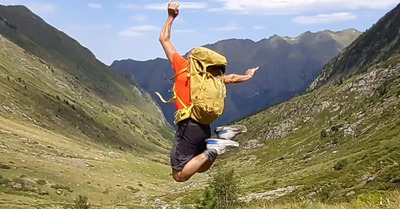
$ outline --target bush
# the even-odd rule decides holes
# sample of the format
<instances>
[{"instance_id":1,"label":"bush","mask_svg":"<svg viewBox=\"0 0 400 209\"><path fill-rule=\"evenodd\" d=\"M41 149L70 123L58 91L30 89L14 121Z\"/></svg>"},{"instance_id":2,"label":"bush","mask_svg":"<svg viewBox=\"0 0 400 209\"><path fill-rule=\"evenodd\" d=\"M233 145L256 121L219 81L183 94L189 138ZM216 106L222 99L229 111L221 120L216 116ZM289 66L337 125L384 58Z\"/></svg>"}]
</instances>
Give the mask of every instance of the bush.
<instances>
[{"instance_id":1,"label":"bush","mask_svg":"<svg viewBox=\"0 0 400 209\"><path fill-rule=\"evenodd\" d=\"M11 169L11 167L9 165L1 164L0 165L0 169Z\"/></svg>"},{"instance_id":2,"label":"bush","mask_svg":"<svg viewBox=\"0 0 400 209\"><path fill-rule=\"evenodd\" d=\"M42 179L40 179L36 181L37 184L42 185L46 185L46 181Z\"/></svg>"},{"instance_id":3,"label":"bush","mask_svg":"<svg viewBox=\"0 0 400 209\"><path fill-rule=\"evenodd\" d=\"M218 171L216 175L213 178L210 184L210 187L213 191L214 192L217 199L217 204L219 208L231 208L238 204L239 188L238 184L235 178L234 177L234 169L228 169L230 170L222 171Z\"/></svg>"},{"instance_id":4,"label":"bush","mask_svg":"<svg viewBox=\"0 0 400 209\"><path fill-rule=\"evenodd\" d=\"M379 86L378 90L379 96L381 96L385 95L388 91L387 87L385 86L387 85L383 85Z\"/></svg>"},{"instance_id":5,"label":"bush","mask_svg":"<svg viewBox=\"0 0 400 209\"><path fill-rule=\"evenodd\" d=\"M322 129L320 133L321 140L322 139L323 139L327 137L327 133L325 129Z\"/></svg>"},{"instance_id":6,"label":"bush","mask_svg":"<svg viewBox=\"0 0 400 209\"><path fill-rule=\"evenodd\" d=\"M90 209L91 207L90 203L88 202L88 198L85 196L79 195L77 199L75 199L75 209Z\"/></svg>"},{"instance_id":7,"label":"bush","mask_svg":"<svg viewBox=\"0 0 400 209\"><path fill-rule=\"evenodd\" d=\"M214 192L210 187L205 187L207 188L203 191L202 198L199 203L198 209L213 209L217 207L218 200Z\"/></svg>"},{"instance_id":8,"label":"bush","mask_svg":"<svg viewBox=\"0 0 400 209\"><path fill-rule=\"evenodd\" d=\"M51 185L50 187L55 189L56 190L60 190L58 189L65 190L71 192L73 192L73 190L67 186L64 186L60 184L54 184L56 185Z\"/></svg>"},{"instance_id":9,"label":"bush","mask_svg":"<svg viewBox=\"0 0 400 209\"><path fill-rule=\"evenodd\" d=\"M133 193L139 192L140 190L135 188L132 186L127 186L128 189Z\"/></svg>"},{"instance_id":10,"label":"bush","mask_svg":"<svg viewBox=\"0 0 400 209\"><path fill-rule=\"evenodd\" d=\"M343 159L343 160L338 161L333 168L336 170L341 170L348 165L348 163L347 159Z\"/></svg>"}]
</instances>

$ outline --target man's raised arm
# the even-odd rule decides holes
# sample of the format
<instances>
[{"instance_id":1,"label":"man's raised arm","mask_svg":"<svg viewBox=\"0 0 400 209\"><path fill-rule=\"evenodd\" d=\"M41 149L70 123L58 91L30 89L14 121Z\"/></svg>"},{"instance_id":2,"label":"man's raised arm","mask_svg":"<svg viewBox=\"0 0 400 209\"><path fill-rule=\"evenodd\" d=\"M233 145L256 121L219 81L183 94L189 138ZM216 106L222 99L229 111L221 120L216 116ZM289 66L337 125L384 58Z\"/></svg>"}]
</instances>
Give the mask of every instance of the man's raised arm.
<instances>
[{"instance_id":1,"label":"man's raised arm","mask_svg":"<svg viewBox=\"0 0 400 209\"><path fill-rule=\"evenodd\" d=\"M227 84L232 84L244 82L251 79L254 75L258 69L260 67L256 67L256 68L249 69L247 70L245 75L231 74L225 75L224 78L224 83Z\"/></svg>"},{"instance_id":2,"label":"man's raised arm","mask_svg":"<svg viewBox=\"0 0 400 209\"><path fill-rule=\"evenodd\" d=\"M164 25L160 34L159 40L162 46L169 61L172 63L173 59L173 55L177 52L176 48L172 45L171 41L170 41L172 24L175 18L178 16L179 12L179 6L180 6L179 2L174 2L170 0L168 4L168 17Z\"/></svg>"}]
</instances>

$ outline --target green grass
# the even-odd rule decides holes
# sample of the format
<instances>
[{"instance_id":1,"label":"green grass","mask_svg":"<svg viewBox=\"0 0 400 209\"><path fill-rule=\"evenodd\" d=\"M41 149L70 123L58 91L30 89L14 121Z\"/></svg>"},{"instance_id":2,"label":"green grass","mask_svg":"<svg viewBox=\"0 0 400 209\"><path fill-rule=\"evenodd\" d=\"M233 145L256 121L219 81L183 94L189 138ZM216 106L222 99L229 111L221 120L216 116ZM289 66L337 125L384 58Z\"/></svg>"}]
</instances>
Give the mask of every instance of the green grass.
<instances>
[{"instance_id":1,"label":"green grass","mask_svg":"<svg viewBox=\"0 0 400 209\"><path fill-rule=\"evenodd\" d=\"M71 206L79 195L85 196L93 206L100 208L148 208L154 206L155 199L160 199L172 205L190 205L196 203L207 183L205 175L197 174L190 181L183 184L173 182L168 163L168 154L173 136L173 131L149 97L117 76L84 49L61 33L55 32L58 36L43 36L28 33L27 42L22 35L8 31L10 36L21 48L0 36L0 208L45 208ZM283 189L292 186L297 188L270 202L265 197L251 201L245 208L372 208L376 207L391 208L399 205L397 189L400 183L400 166L399 118L400 75L397 71L388 79L366 80L381 68L372 68L368 72L330 86L299 96L236 122L247 126L249 131L238 138L241 148L220 157L210 172L226 167L234 168L242 197ZM387 61L391 67L398 61L398 54ZM363 81L368 81L366 91L357 86ZM54 37L61 39L65 43L60 45L60 40L53 40ZM249 146L251 139L255 147ZM69 50L62 51L65 46Z\"/></svg>"},{"instance_id":2,"label":"green grass","mask_svg":"<svg viewBox=\"0 0 400 209\"><path fill-rule=\"evenodd\" d=\"M87 138L106 145L128 150L134 150L138 152L153 152L168 153L168 148L171 143L171 138L165 138L173 136L172 129L166 122L155 106L148 102L146 98L132 86L126 83L117 84L128 90L123 98L115 99L110 103L101 95L96 94L86 87L81 80L66 73L61 69L33 56L2 37L1 54L0 58L2 70L0 74L0 97L4 99L0 102L4 106L2 111L4 116L32 122L49 130L53 130L64 135L73 135L79 138ZM137 97L134 101L130 101L132 97ZM86 83L92 85L93 81ZM165 130L161 133L157 130ZM128 102L125 97L129 97Z\"/></svg>"},{"instance_id":3,"label":"green grass","mask_svg":"<svg viewBox=\"0 0 400 209\"><path fill-rule=\"evenodd\" d=\"M73 197L79 194L87 196L94 205L114 205L118 204L127 205L144 198L153 199L166 193L172 188L172 180L169 166L155 162L148 158L135 155L115 149L106 148L95 143L83 143L76 139L72 139L44 129L21 122L16 122L0 117L1 127L0 131L1 145L9 148L1 149L0 156L0 165L7 165L8 169L0 168L0 178L15 182L29 181L31 185L23 188L13 188L7 185L0 185L0 208L17 206L20 202L27 203L31 206L61 202L65 202L69 204L73 201ZM61 194L56 194L59 189ZM41 195L44 191L48 194Z\"/></svg>"},{"instance_id":4,"label":"green grass","mask_svg":"<svg viewBox=\"0 0 400 209\"><path fill-rule=\"evenodd\" d=\"M224 168L235 168L241 191L242 197L294 186L298 187L294 191L281 197L275 202L269 204L267 199L262 198L252 200L260 203L261 208L375 208L367 203L360 206L341 202L354 201L357 197L367 194L380 194L380 192L395 191L400 185L400 168L398 163L400 159L400 136L399 119L400 115L399 100L400 75L397 68L396 74L386 80L382 79L370 81L366 79L371 72L344 81L339 85L322 88L267 109L235 123L247 125L249 132L238 137L241 147L237 150L221 157L215 166L219 169ZM361 80L370 82L369 90L361 91L362 87L356 87ZM245 148L250 140L259 145L254 148ZM378 92L381 85L385 85L386 91ZM288 201L294 204L282 204ZM382 73L382 69L371 69L379 71ZM194 200L192 196L187 200Z\"/></svg>"},{"instance_id":5,"label":"green grass","mask_svg":"<svg viewBox=\"0 0 400 209\"><path fill-rule=\"evenodd\" d=\"M382 193L384 194L376 193L360 195L356 198L344 203L328 204L319 202L303 201L284 201L286 202L279 201L275 201L254 203L238 207L238 208L259 209L374 209L378 208L393 209L399 208L400 206L399 192L393 192L389 193Z\"/></svg>"},{"instance_id":6,"label":"green grass","mask_svg":"<svg viewBox=\"0 0 400 209\"><path fill-rule=\"evenodd\" d=\"M172 179L168 156L173 134L172 128L168 125L157 107L135 87L119 81L114 75L107 78L112 80L118 88L109 85L110 91L106 90L102 95L89 87L99 82L95 79L84 80L79 76L73 76L67 72L71 66L59 66L43 60L20 48L3 37L0 37L0 180L0 208L45 208L71 206L78 195L83 195L89 198L89 202L94 206L104 208L113 208L117 205L127 208L146 208L153 205L155 199L166 195L171 190L186 185L182 184L175 185ZM111 103L108 95L109 93L113 94ZM99 74L104 69L97 68Z\"/></svg>"}]
</instances>

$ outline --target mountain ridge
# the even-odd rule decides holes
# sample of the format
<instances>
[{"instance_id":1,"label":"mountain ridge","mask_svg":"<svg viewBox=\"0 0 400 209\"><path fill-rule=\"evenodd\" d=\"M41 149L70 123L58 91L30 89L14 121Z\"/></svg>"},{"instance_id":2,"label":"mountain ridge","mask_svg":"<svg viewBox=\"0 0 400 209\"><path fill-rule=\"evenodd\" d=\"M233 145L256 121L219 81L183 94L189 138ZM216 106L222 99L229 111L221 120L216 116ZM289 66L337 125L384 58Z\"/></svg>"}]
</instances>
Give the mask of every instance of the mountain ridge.
<instances>
[{"instance_id":1,"label":"mountain ridge","mask_svg":"<svg viewBox=\"0 0 400 209\"><path fill-rule=\"evenodd\" d=\"M244 74L248 68L259 66L260 69L255 77L251 81L238 85L228 85L228 96L226 100L226 108L223 115L212 126L223 125L263 109L271 105L285 100L295 95L303 93L308 86L319 73L323 65L340 52L344 45L359 34L359 31L347 30L335 32L335 34L345 34L346 38L340 43L332 39L327 38L319 39L320 33L309 33L307 44L300 41L290 43L280 36L274 36L256 41L248 39L232 39L222 40L212 44L203 45L226 56L228 61L227 74L231 73ZM152 93L157 91L163 94L167 98L172 87L168 79L174 76L169 63L164 59L159 59L153 62L149 61L137 62L133 60L117 60L112 63L111 68L125 78L139 78L134 81L140 87L149 92L162 109L169 123L173 125L173 114L175 110L173 105L164 104ZM183 56L187 56L186 52Z\"/></svg>"},{"instance_id":2,"label":"mountain ridge","mask_svg":"<svg viewBox=\"0 0 400 209\"><path fill-rule=\"evenodd\" d=\"M346 78L345 76L347 76L364 72L369 68L388 58L393 54L400 53L400 41L398 37L400 36L400 22L395 20L400 19L400 3L398 5L381 18L379 19L377 23L358 38L353 43L330 62L325 65L321 75L308 87L309 91L324 85L337 83ZM387 46L387 49L377 50L381 48L381 44ZM374 48L376 50L370 50L370 48ZM363 48L368 45L370 46L367 48ZM374 45L369 45L370 43L374 43ZM390 31L389 27L392 28Z\"/></svg>"},{"instance_id":3,"label":"mountain ridge","mask_svg":"<svg viewBox=\"0 0 400 209\"><path fill-rule=\"evenodd\" d=\"M137 151L149 151L154 150L165 152L173 134L172 129L166 122L159 107L151 99L149 94L130 84L124 79L118 75L110 68L95 58L94 54L64 33L48 24L24 6L0 6L0 34L2 34L3 51L3 75L17 83L24 83L23 88L15 92L14 99L22 102L17 105L25 110L26 115L37 115L48 125L49 116L43 117L39 114L48 115L51 111L67 124L71 125L81 132L76 134L88 135L92 139L125 149L133 149ZM25 108L23 103L32 104L21 96L26 92L32 92L31 99L42 105L42 108L48 108L47 112L39 108L36 112ZM165 130L161 132L168 133L165 138L155 133L155 130ZM5 37L23 49L22 50L8 42ZM135 130L139 128L144 130L134 133L131 129ZM143 134L148 135L153 132L154 136L143 136ZM76 115L76 120L68 115ZM16 104L8 102L7 106ZM64 109L63 106L69 106L69 109ZM62 125L58 127L51 126L58 130ZM25 74L21 69L27 69ZM19 64L14 60L20 60ZM19 53L19 57L14 56Z\"/></svg>"}]
</instances>

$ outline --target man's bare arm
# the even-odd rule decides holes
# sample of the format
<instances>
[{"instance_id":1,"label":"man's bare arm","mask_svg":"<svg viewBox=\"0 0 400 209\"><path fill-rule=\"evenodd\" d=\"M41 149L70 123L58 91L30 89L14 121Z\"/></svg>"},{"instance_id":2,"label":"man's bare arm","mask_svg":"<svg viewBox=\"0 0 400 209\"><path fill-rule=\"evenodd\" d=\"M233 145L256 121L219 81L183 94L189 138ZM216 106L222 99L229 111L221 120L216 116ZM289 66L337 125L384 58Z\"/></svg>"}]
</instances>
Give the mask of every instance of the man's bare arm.
<instances>
[{"instance_id":1,"label":"man's bare arm","mask_svg":"<svg viewBox=\"0 0 400 209\"><path fill-rule=\"evenodd\" d=\"M227 84L232 84L244 82L250 80L255 74L259 67L254 68L250 69L247 70L245 75L231 74L225 75L224 78L224 83Z\"/></svg>"},{"instance_id":2,"label":"man's bare arm","mask_svg":"<svg viewBox=\"0 0 400 209\"><path fill-rule=\"evenodd\" d=\"M164 25L160 34L159 39L160 42L169 61L172 63L173 59L173 56L177 51L173 44L172 44L170 40L171 34L171 30L173 22L178 15L179 13L179 6L180 6L179 2L173 2L170 0L168 4L168 17Z\"/></svg>"}]
</instances>

